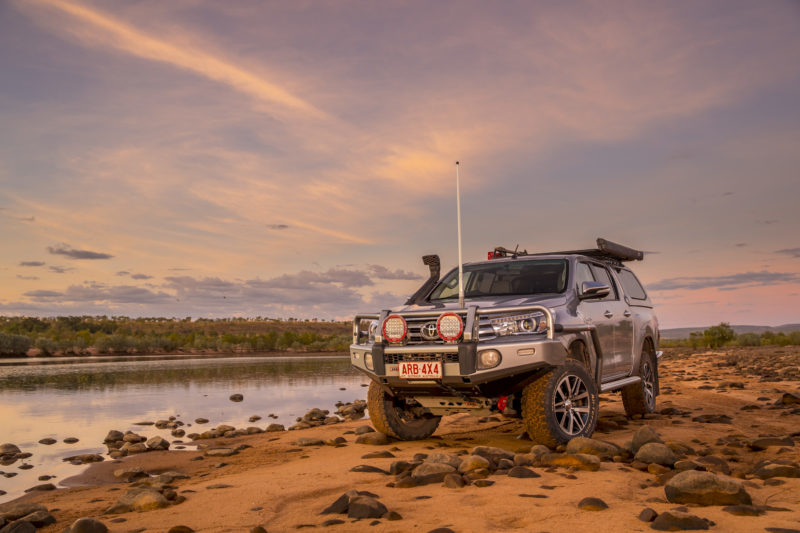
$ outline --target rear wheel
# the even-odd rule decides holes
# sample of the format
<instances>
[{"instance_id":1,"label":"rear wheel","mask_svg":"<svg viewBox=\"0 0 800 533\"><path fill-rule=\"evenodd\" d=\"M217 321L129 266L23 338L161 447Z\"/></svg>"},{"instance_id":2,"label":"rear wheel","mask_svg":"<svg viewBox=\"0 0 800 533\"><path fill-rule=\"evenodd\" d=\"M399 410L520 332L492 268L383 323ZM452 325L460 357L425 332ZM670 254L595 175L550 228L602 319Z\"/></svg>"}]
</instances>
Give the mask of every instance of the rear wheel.
<instances>
[{"instance_id":1,"label":"rear wheel","mask_svg":"<svg viewBox=\"0 0 800 533\"><path fill-rule=\"evenodd\" d=\"M552 447L565 443L578 436L590 437L595 429L598 413L598 397L595 385L583 364L568 359L563 366L554 368L524 388L522 396L522 407L523 419L528 435L536 442Z\"/></svg>"},{"instance_id":2,"label":"rear wheel","mask_svg":"<svg viewBox=\"0 0 800 533\"><path fill-rule=\"evenodd\" d=\"M656 372L655 359L651 349L647 346L641 356L639 374L641 381L623 388L621 392L622 394L623 405L626 413L629 417L651 413L655 410L656 402Z\"/></svg>"},{"instance_id":3,"label":"rear wheel","mask_svg":"<svg viewBox=\"0 0 800 533\"><path fill-rule=\"evenodd\" d=\"M425 409L414 402L395 398L385 392L382 387L373 381L369 385L367 405L369 412L370 418L376 430L389 436L403 440L418 440L427 438L436 430L442 417L432 415Z\"/></svg>"}]
</instances>

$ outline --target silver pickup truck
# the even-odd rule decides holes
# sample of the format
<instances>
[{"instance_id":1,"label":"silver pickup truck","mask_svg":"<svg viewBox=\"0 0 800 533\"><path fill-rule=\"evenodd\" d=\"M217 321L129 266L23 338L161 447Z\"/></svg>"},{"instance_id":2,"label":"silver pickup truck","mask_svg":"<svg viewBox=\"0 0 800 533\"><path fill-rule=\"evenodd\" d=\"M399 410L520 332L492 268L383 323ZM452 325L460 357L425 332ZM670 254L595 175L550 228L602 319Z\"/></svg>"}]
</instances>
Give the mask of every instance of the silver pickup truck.
<instances>
[{"instance_id":1,"label":"silver pickup truck","mask_svg":"<svg viewBox=\"0 0 800 533\"><path fill-rule=\"evenodd\" d=\"M462 412L484 415L497 412L522 416L527 433L533 440L551 447L593 433L597 421L599 392L620 391L627 416L653 412L658 392L659 329L652 305L645 289L625 263L643 258L643 253L599 238L596 249L531 254L499 248L489 252L489 260L463 264L463 306L459 304L459 276L456 268L440 279L439 256L423 256L431 276L401 308L354 316L351 364L370 377L368 412L376 430L402 440L423 439L434 433L443 415Z\"/></svg>"}]
</instances>

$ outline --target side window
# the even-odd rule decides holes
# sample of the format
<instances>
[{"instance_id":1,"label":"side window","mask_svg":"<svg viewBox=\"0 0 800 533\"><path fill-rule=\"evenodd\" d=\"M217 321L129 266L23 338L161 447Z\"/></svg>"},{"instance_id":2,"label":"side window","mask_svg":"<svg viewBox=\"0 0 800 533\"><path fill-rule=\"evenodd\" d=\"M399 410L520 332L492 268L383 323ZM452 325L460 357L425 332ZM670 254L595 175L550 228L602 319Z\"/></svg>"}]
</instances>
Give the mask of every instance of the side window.
<instances>
[{"instance_id":1,"label":"side window","mask_svg":"<svg viewBox=\"0 0 800 533\"><path fill-rule=\"evenodd\" d=\"M609 272L603 267L593 264L592 263L591 269L597 281L607 284L611 289L611 290L608 296L602 299L602 301L615 300L617 299L617 291L614 283L611 277Z\"/></svg>"},{"instance_id":2,"label":"side window","mask_svg":"<svg viewBox=\"0 0 800 533\"><path fill-rule=\"evenodd\" d=\"M578 294L580 294L583 282L590 281L595 281L588 264L587 263L579 262L577 264L575 277Z\"/></svg>"},{"instance_id":3,"label":"side window","mask_svg":"<svg viewBox=\"0 0 800 533\"><path fill-rule=\"evenodd\" d=\"M638 300L647 300L647 294L639 281L631 271L622 269L618 271L619 278L625 292L630 298Z\"/></svg>"}]
</instances>

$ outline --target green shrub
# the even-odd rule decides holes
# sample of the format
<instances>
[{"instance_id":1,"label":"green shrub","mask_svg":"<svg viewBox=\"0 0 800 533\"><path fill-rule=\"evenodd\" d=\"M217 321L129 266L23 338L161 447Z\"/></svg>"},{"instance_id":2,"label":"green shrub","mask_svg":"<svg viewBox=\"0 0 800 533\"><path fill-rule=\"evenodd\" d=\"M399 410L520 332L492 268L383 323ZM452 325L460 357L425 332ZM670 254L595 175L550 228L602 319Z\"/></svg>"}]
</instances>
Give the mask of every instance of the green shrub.
<instances>
[{"instance_id":1,"label":"green shrub","mask_svg":"<svg viewBox=\"0 0 800 533\"><path fill-rule=\"evenodd\" d=\"M27 336L23 335L0 333L0 355L25 355L32 345L31 339Z\"/></svg>"}]
</instances>

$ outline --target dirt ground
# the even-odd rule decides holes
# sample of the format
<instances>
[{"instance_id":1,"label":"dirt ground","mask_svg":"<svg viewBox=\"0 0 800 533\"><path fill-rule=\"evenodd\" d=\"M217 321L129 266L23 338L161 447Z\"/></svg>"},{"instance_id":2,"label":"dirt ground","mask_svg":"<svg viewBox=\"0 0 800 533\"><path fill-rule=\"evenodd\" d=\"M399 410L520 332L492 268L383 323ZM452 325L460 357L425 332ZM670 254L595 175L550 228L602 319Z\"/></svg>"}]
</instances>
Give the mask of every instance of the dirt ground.
<instances>
[{"instance_id":1,"label":"dirt ground","mask_svg":"<svg viewBox=\"0 0 800 533\"><path fill-rule=\"evenodd\" d=\"M0 509L25 501L44 504L58 522L38 531L61 532L79 517L95 517L115 532L164 532L179 524L201 532L243 532L260 525L270 532L315 528L334 531L425 532L444 527L456 532L519 531L617 532L650 530L650 524L636 518L646 506L660 513L679 506L666 500L663 484L656 475L635 469L627 462L603 461L598 472L532 466L539 478L515 478L499 474L489 476L492 486L449 488L440 483L407 488L391 487L395 475L350 470L361 464L388 470L393 461L412 459L418 453L464 454L476 446L492 446L527 454L535 443L517 438L524 432L521 421L500 416L488 422L465 414L446 417L432 439L414 442L393 442L383 446L356 444L355 429L369 424L369 418L303 430L260 434L202 442L217 447L251 446L230 457L204 457L202 451L152 452L92 465L84 475L64 481L74 487L47 492L32 492ZM785 393L800 395L800 348L762 348L692 354L680 349L672 349L660 361L661 393L655 414L642 419L626 420L619 394L602 395L599 427L594 437L627 448L635 432L644 425L654 428L664 442L674 441L687 446L689 460L712 454L727 461L732 475L742 481L754 504L772 508L760 516L736 516L717 506L688 506L691 513L714 522L711 531L750 532L779 528L800 531L800 478L779 478L763 481L752 474L754 464L767 458L800 462L800 445L772 446L762 451L752 451L745 442L764 436L790 437L800 442L800 406L780 403ZM118 514L103 514L129 487L113 476L113 470L138 465L151 474L176 470L190 477L169 483L185 501L162 509ZM320 515L321 511L348 490L369 491L402 519L353 519L343 515ZM600 497L609 507L602 511L581 510L577 504L585 497ZM318 438L328 442L340 436L347 440L343 445L297 446L299 438ZM361 458L367 453L387 450L395 457ZM704 415L728 415L710 423L692 419ZM323 526L330 519L343 520L339 524Z\"/></svg>"}]
</instances>

